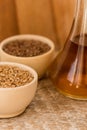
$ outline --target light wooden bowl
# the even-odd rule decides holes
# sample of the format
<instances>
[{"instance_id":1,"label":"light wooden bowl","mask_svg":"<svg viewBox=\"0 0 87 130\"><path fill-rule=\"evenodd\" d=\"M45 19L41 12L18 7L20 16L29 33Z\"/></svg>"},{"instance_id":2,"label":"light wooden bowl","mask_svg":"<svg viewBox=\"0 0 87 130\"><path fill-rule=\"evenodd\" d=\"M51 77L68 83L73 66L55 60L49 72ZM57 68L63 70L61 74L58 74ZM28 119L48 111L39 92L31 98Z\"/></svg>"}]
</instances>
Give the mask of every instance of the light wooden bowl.
<instances>
[{"instance_id":1,"label":"light wooden bowl","mask_svg":"<svg viewBox=\"0 0 87 130\"><path fill-rule=\"evenodd\" d=\"M42 76L43 76L47 69L50 64L51 64L52 60L53 60L55 47L53 42L47 38L43 37L44 36L32 35L19 35L15 36L8 38L1 42L0 47L0 51L1 55L0 53L1 57L1 61L4 61L15 62L23 64L30 66L36 70L39 76L40 79ZM5 44L9 44L11 41L20 40L32 40L30 39L36 40L37 42L37 40L47 44L52 48L47 52L43 54L38 56L28 57L19 57L7 54L4 50L3 52L3 47Z\"/></svg>"},{"instance_id":2,"label":"light wooden bowl","mask_svg":"<svg viewBox=\"0 0 87 130\"><path fill-rule=\"evenodd\" d=\"M16 63L6 62L0 62L0 65L6 65L15 66L28 71L33 75L34 79L29 83L23 86L21 86L13 88L0 88L0 118L7 118L16 116L22 113L30 103L32 100L34 98L37 87L38 79L37 73L31 68L25 65L20 64Z\"/></svg>"}]
</instances>

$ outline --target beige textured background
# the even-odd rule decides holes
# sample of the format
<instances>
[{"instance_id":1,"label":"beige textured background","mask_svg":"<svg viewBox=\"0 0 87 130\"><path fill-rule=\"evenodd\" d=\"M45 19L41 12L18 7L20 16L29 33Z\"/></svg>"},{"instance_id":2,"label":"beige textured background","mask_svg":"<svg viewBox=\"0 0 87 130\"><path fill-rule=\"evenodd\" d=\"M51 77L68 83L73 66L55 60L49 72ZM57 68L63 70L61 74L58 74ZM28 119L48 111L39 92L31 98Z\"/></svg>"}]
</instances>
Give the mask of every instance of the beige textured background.
<instances>
[{"instance_id":1,"label":"beige textured background","mask_svg":"<svg viewBox=\"0 0 87 130\"><path fill-rule=\"evenodd\" d=\"M76 2L76 0L0 0L0 40L1 40L9 36L17 34L22 34L27 33L34 34L38 34L46 36L52 39L58 46L63 45L67 37L70 30L73 18L75 4Z\"/></svg>"}]
</instances>

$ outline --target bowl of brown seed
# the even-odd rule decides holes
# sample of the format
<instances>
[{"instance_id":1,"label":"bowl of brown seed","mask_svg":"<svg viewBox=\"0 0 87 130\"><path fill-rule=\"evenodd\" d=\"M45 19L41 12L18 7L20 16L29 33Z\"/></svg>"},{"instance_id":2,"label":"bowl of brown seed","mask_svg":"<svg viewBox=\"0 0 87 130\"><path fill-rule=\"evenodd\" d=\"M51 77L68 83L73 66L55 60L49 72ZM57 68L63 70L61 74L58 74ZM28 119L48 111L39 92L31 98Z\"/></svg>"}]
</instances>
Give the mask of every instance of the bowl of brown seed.
<instances>
[{"instance_id":1,"label":"bowl of brown seed","mask_svg":"<svg viewBox=\"0 0 87 130\"><path fill-rule=\"evenodd\" d=\"M6 39L2 41L0 45L1 61L15 62L23 64L30 66L36 70L39 76L40 79L44 74L46 71L48 67L51 63L53 59L54 55L54 51L55 49L53 41L52 41L49 39L45 37L37 35L16 35L18 36L13 36Z\"/></svg>"},{"instance_id":2,"label":"bowl of brown seed","mask_svg":"<svg viewBox=\"0 0 87 130\"><path fill-rule=\"evenodd\" d=\"M0 118L8 118L16 116L22 113L30 103L34 97L35 95L36 90L37 88L38 76L35 70L28 66L17 63L11 62L0 62Z\"/></svg>"}]
</instances>

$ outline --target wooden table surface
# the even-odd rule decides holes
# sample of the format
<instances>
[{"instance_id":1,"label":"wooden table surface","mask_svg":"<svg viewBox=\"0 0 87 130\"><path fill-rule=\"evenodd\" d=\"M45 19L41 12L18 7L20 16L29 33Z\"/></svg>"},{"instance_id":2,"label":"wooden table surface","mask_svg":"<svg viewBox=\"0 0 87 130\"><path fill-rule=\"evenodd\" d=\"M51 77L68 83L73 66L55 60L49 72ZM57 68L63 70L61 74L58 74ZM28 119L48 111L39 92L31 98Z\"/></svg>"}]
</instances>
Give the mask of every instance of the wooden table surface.
<instances>
[{"instance_id":1,"label":"wooden table surface","mask_svg":"<svg viewBox=\"0 0 87 130\"><path fill-rule=\"evenodd\" d=\"M44 79L39 82L39 83L37 91L32 103L28 106L25 112L21 115L17 117L8 119L0 119L0 130L87 130L87 101L78 101L70 99L58 93L50 81L51 80L45 79Z\"/></svg>"}]
</instances>

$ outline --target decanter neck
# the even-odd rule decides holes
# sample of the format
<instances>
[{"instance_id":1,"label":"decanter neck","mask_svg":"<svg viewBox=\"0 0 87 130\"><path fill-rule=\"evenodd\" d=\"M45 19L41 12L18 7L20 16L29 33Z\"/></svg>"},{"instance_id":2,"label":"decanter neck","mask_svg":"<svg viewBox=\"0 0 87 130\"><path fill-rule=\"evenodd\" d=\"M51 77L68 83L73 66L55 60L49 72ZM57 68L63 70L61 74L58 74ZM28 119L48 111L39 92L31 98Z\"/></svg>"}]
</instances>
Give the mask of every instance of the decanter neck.
<instances>
[{"instance_id":1,"label":"decanter neck","mask_svg":"<svg viewBox=\"0 0 87 130\"><path fill-rule=\"evenodd\" d=\"M78 35L81 36L85 36L83 35L87 34L87 0L77 0L76 9L75 14L73 27L72 28L71 39L72 41L74 37Z\"/></svg>"}]
</instances>

